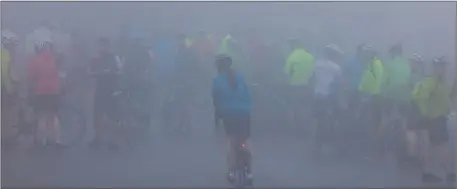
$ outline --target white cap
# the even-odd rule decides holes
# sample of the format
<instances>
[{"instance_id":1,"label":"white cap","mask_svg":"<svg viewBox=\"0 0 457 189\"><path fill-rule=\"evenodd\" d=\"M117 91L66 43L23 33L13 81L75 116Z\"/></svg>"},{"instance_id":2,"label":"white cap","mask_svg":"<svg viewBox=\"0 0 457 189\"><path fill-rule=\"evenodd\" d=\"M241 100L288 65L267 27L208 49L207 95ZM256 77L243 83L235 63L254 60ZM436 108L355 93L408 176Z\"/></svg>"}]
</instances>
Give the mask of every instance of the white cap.
<instances>
[{"instance_id":1,"label":"white cap","mask_svg":"<svg viewBox=\"0 0 457 189\"><path fill-rule=\"evenodd\" d=\"M18 40L18 36L14 33L11 31L7 29L3 30L1 30L1 34L2 38L4 38L8 40L16 41Z\"/></svg>"}]
</instances>

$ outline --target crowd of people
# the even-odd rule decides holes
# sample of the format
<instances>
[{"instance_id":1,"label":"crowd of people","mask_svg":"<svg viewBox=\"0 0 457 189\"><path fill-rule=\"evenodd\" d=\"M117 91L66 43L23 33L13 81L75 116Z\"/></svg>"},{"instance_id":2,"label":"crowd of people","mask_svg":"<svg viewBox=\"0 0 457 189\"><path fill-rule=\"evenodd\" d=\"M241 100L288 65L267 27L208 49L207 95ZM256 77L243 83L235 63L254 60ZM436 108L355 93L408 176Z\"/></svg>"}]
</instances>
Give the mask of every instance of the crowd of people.
<instances>
[{"instance_id":1,"label":"crowd of people","mask_svg":"<svg viewBox=\"0 0 457 189\"><path fill-rule=\"evenodd\" d=\"M359 44L354 55L347 53L336 44L323 44L318 54L313 54L305 47L306 41L299 38L291 38L280 41L267 41L255 35L245 35L238 32L231 32L220 37L201 31L188 35L180 34L175 37L157 37L152 41L149 37L131 32L116 38L101 37L96 43L98 48L94 57L90 57L88 51L94 44L82 44L81 36L71 35L68 43L58 43L50 28L42 27L26 37L20 37L8 30L2 30L1 66L2 100L2 139L7 140L18 120L17 112L22 99L18 97L19 88L26 88L28 106L33 106L36 124L37 147L62 147L58 115L59 97L65 89L83 95L89 93L76 91L90 89L83 87L93 77L95 89L90 92L93 97L93 127L96 135L90 145L96 147L105 146L103 136L121 122L138 125L137 138L147 139L149 130L152 124L154 108L163 106L166 95L175 94L180 108L175 118L184 124L188 123L190 112L197 107L196 102L211 94L215 110L214 119L223 121L230 148L227 158L229 170L228 177L233 179L234 161L234 146L237 140L247 141L251 131L252 101L256 96L251 95L251 86L256 85L272 89L285 100L290 111L290 119L294 127L306 129L314 139L314 154L319 155L326 145L346 150L350 147L365 152L378 148L393 124L389 120L398 118L399 137L406 141L405 156L402 161L412 162L416 160L420 163L423 181L438 182L443 179L431 169L435 163L440 163L447 173L447 182L453 182L455 177L449 145L448 117L456 90L445 83L446 69L454 63L442 56L428 60L416 52L412 56L404 55L402 43L397 43L388 50L386 58L368 44ZM20 60L26 60L25 83L11 69ZM33 46L33 53L18 53L18 44L25 42ZM67 89L70 82L76 89ZM426 64L432 64L428 71Z\"/></svg>"}]
</instances>

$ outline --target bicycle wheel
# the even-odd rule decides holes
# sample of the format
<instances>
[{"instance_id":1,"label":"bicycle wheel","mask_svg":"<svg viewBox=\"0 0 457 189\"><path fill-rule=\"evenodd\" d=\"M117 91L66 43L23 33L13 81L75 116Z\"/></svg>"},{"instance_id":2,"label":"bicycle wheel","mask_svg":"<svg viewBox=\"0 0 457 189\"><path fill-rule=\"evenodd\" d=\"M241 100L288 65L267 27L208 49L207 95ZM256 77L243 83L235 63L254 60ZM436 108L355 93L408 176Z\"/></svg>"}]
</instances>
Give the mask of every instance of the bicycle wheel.
<instances>
[{"instance_id":1,"label":"bicycle wheel","mask_svg":"<svg viewBox=\"0 0 457 189\"><path fill-rule=\"evenodd\" d=\"M58 117L60 125L60 132L62 143L65 147L71 147L80 144L84 141L86 134L86 119L83 113L79 110L73 106L67 103L60 106L58 112Z\"/></svg>"},{"instance_id":2,"label":"bicycle wheel","mask_svg":"<svg viewBox=\"0 0 457 189\"><path fill-rule=\"evenodd\" d=\"M31 123L26 121L25 113L26 109L25 107L20 107L17 113L17 119L14 125L10 126L7 128L2 128L2 134L5 133L5 135L2 135L2 146L7 147L13 146L17 144L19 137L24 136L34 136L35 134L35 130L36 126Z\"/></svg>"}]
</instances>

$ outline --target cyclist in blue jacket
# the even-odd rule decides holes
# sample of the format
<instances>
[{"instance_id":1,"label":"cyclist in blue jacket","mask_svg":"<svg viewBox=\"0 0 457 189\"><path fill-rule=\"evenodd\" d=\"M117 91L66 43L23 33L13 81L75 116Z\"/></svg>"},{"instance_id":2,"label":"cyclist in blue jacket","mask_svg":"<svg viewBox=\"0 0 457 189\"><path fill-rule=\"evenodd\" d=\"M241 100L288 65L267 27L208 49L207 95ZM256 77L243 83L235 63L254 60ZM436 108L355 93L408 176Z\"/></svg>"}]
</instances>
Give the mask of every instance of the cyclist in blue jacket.
<instances>
[{"instance_id":1,"label":"cyclist in blue jacket","mask_svg":"<svg viewBox=\"0 0 457 189\"><path fill-rule=\"evenodd\" d=\"M240 142L244 147L250 135L250 118L252 106L251 96L243 76L232 68L232 59L227 55L218 55L215 61L218 73L216 77L213 79L212 88L213 104L214 102L216 116L222 119L227 137L229 149L227 156L228 173L227 177L230 183L234 181L234 172L236 169L236 155L235 151ZM247 160L248 164L247 177L248 182L252 182L251 164L250 160L251 154L247 149L248 154Z\"/></svg>"}]
</instances>

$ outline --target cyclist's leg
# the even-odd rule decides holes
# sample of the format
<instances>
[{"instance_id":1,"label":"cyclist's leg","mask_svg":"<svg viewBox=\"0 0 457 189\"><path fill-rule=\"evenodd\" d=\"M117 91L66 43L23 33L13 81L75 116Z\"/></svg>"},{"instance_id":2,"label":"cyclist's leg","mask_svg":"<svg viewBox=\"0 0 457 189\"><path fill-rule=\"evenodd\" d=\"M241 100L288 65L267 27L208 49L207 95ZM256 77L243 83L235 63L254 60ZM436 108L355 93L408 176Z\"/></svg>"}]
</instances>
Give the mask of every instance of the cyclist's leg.
<instances>
[{"instance_id":1,"label":"cyclist's leg","mask_svg":"<svg viewBox=\"0 0 457 189\"><path fill-rule=\"evenodd\" d=\"M372 141L374 137L373 135L372 128L375 127L373 121L374 108L375 108L372 100L370 99L371 100L367 101L360 102L360 114L357 121L357 127L359 135L357 137L359 141L358 142L358 146L360 146L360 151L362 155L366 155L367 152L372 149Z\"/></svg>"},{"instance_id":2,"label":"cyclist's leg","mask_svg":"<svg viewBox=\"0 0 457 189\"><path fill-rule=\"evenodd\" d=\"M372 110L371 119L372 121L370 127L369 135L372 140L372 145L374 145L375 149L375 150L379 150L380 145L382 140L383 133L382 132L384 128L383 129L382 120L382 104L383 100L381 96L377 95L372 97Z\"/></svg>"},{"instance_id":3,"label":"cyclist's leg","mask_svg":"<svg viewBox=\"0 0 457 189\"><path fill-rule=\"evenodd\" d=\"M214 121L215 127L215 131L219 131L220 127L221 123L220 125L221 117L220 119L219 115L215 109L214 114L214 119L215 123Z\"/></svg>"},{"instance_id":4,"label":"cyclist's leg","mask_svg":"<svg viewBox=\"0 0 457 189\"><path fill-rule=\"evenodd\" d=\"M296 94L295 96L296 91L295 86L287 86L286 90L287 92L286 98L286 102L288 107L288 118L291 124L292 128L295 128L297 123L296 119L297 115L297 104Z\"/></svg>"},{"instance_id":5,"label":"cyclist's leg","mask_svg":"<svg viewBox=\"0 0 457 189\"><path fill-rule=\"evenodd\" d=\"M238 121L240 127L240 131L239 136L242 143L243 144L245 145L246 153L246 157L248 172L248 178L252 178L252 169L251 158L251 154L249 146L249 141L248 143L251 133L251 119L250 115L246 115L244 116L240 116L238 120Z\"/></svg>"},{"instance_id":6,"label":"cyclist's leg","mask_svg":"<svg viewBox=\"0 0 457 189\"><path fill-rule=\"evenodd\" d=\"M229 176L233 176L233 172L235 169L236 160L235 153L236 133L236 128L234 128L233 121L234 120L230 119L224 118L223 120L225 132L226 133L227 149L227 154L226 159L228 171Z\"/></svg>"},{"instance_id":7,"label":"cyclist's leg","mask_svg":"<svg viewBox=\"0 0 457 189\"><path fill-rule=\"evenodd\" d=\"M104 112L106 117L105 122L103 126L103 135L107 137L108 141L107 142L108 147L114 150L119 146L121 135L126 133L121 133L126 131L121 129L120 120L120 106L119 102L117 98L111 95L105 99L105 103L106 103L104 107L105 108Z\"/></svg>"},{"instance_id":8,"label":"cyclist's leg","mask_svg":"<svg viewBox=\"0 0 457 189\"><path fill-rule=\"evenodd\" d=\"M152 91L148 82L144 84L143 93L144 101L142 110L142 114L139 121L144 127L143 128L146 139L148 138L151 130L152 124L152 114L153 108L152 95Z\"/></svg>"},{"instance_id":9,"label":"cyclist's leg","mask_svg":"<svg viewBox=\"0 0 457 189\"><path fill-rule=\"evenodd\" d=\"M106 104L104 100L102 100L106 97L99 94L95 94L94 102L93 115L93 124L94 134L94 138L91 143L92 145L96 146L100 145L102 138L103 134L104 121L104 117L106 114Z\"/></svg>"},{"instance_id":10,"label":"cyclist's leg","mask_svg":"<svg viewBox=\"0 0 457 189\"><path fill-rule=\"evenodd\" d=\"M180 97L180 105L181 107L179 109L179 125L181 130L179 131L184 132L190 131L189 130L189 128L191 124L190 121L190 116L191 106L193 105L192 101L195 100L195 96L192 95L191 90L193 90L189 87L185 87L181 92Z\"/></svg>"},{"instance_id":11,"label":"cyclist's leg","mask_svg":"<svg viewBox=\"0 0 457 189\"><path fill-rule=\"evenodd\" d=\"M348 115L346 119L346 124L347 129L345 129L345 134L343 140L347 142L347 150L351 152L355 152L353 151L356 150L358 146L356 145L360 137L356 134L360 132L359 131L360 120L358 119L358 115L359 115L361 111L361 107L360 103L359 94L357 91L350 91L348 97L347 97L349 101L348 108Z\"/></svg>"},{"instance_id":12,"label":"cyclist's leg","mask_svg":"<svg viewBox=\"0 0 457 189\"><path fill-rule=\"evenodd\" d=\"M5 92L1 95L1 109L2 113L1 120L2 142L6 142L14 136L18 131L12 126L14 125L12 117L14 116L13 106L12 102L11 95ZM2 91L4 91L3 86L2 84ZM1 144L5 144L7 143L3 143Z\"/></svg>"},{"instance_id":13,"label":"cyclist's leg","mask_svg":"<svg viewBox=\"0 0 457 189\"><path fill-rule=\"evenodd\" d=\"M252 179L251 166L251 154L247 145L248 140L250 136L251 129L250 124L250 118L249 114L244 116L238 116L227 119L224 119L224 125L228 138L229 151L227 157L227 161L229 173L228 174L229 178L233 178L234 174L232 173L237 169L236 164L237 158L241 158L237 157L236 151L240 144L245 144L246 150L246 157L248 173L248 179Z\"/></svg>"},{"instance_id":14,"label":"cyclist's leg","mask_svg":"<svg viewBox=\"0 0 457 189\"><path fill-rule=\"evenodd\" d=\"M320 107L314 107L319 109L318 114L319 124L317 128L318 144L318 150L322 150L324 146L324 145L328 144L327 145L331 144L331 136L332 128L333 124L330 116L331 112L331 106L332 102L331 102L329 97L322 97L316 105Z\"/></svg>"},{"instance_id":15,"label":"cyclist's leg","mask_svg":"<svg viewBox=\"0 0 457 189\"><path fill-rule=\"evenodd\" d=\"M321 150L323 144L322 137L322 131L323 127L322 127L325 110L324 106L323 108L322 105L322 99L321 99L317 96L313 98L313 108L315 124L314 141L314 149L317 153L318 152Z\"/></svg>"},{"instance_id":16,"label":"cyclist's leg","mask_svg":"<svg viewBox=\"0 0 457 189\"><path fill-rule=\"evenodd\" d=\"M48 133L47 128L47 124L46 115L47 117L46 110L46 104L44 100L43 99L43 95L34 95L32 98L34 108L34 112L36 116L37 125L36 134L36 138L39 146L45 146L47 141L47 137Z\"/></svg>"},{"instance_id":17,"label":"cyclist's leg","mask_svg":"<svg viewBox=\"0 0 457 189\"><path fill-rule=\"evenodd\" d=\"M58 99L57 95L48 95L46 96L47 112L47 125L51 135L52 141L55 144L61 144L60 127L58 118L57 114L58 106Z\"/></svg>"},{"instance_id":18,"label":"cyclist's leg","mask_svg":"<svg viewBox=\"0 0 457 189\"><path fill-rule=\"evenodd\" d=\"M430 144L430 156L434 156L434 161L438 162L441 169L444 169L448 175L447 181L451 182L455 180L455 171L452 166L451 158L451 152L449 144L449 135L447 127L447 119L446 115L441 117L431 120L428 131ZM430 165L433 162L429 162Z\"/></svg>"},{"instance_id":19,"label":"cyclist's leg","mask_svg":"<svg viewBox=\"0 0 457 189\"><path fill-rule=\"evenodd\" d=\"M406 129L407 149L408 155L417 159L420 160L420 154L419 150L421 139L419 119L420 114L416 107L412 104L408 104L407 108L405 104L405 110L406 122Z\"/></svg>"}]
</instances>

